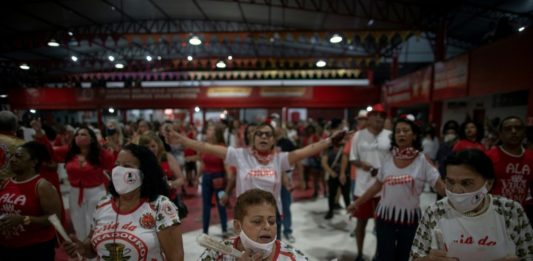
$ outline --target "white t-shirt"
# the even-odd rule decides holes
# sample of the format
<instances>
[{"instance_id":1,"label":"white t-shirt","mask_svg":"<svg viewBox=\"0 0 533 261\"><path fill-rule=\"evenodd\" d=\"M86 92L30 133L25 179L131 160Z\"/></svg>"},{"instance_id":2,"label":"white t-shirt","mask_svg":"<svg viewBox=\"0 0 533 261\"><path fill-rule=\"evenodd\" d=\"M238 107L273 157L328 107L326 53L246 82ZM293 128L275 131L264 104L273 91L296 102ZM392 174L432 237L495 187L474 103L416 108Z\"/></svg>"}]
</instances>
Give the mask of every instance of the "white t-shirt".
<instances>
[{"instance_id":1,"label":"white t-shirt","mask_svg":"<svg viewBox=\"0 0 533 261\"><path fill-rule=\"evenodd\" d=\"M236 186L236 195L238 196L248 190L256 188L270 192L274 195L277 203L278 211L282 213L281 201L280 197L281 193L282 178L282 174L291 168L288 159L288 152L278 152L274 154L272 160L266 165L259 163L252 153L249 148L238 148L228 147L225 162L226 164L234 166L237 168Z\"/></svg>"},{"instance_id":2,"label":"white t-shirt","mask_svg":"<svg viewBox=\"0 0 533 261\"><path fill-rule=\"evenodd\" d=\"M158 232L176 224L180 224L176 206L165 196L160 196L153 202L142 202L140 206L128 213L117 213L118 209L111 195L107 195L99 203L93 216L93 223L91 228L93 232L91 240L92 245L96 252L99 260L164 260L162 250L157 235Z\"/></svg>"},{"instance_id":3,"label":"white t-shirt","mask_svg":"<svg viewBox=\"0 0 533 261\"><path fill-rule=\"evenodd\" d=\"M390 155L390 150L389 152L391 142L390 139L391 131L384 129L376 136L365 128L357 132L352 139L352 144L350 152L350 161L358 160L368 162L375 168L381 168L383 162L388 155ZM360 168L357 168L356 183L354 191L354 195L360 197L375 183L375 178L370 175L370 173ZM376 197L380 196L379 192Z\"/></svg>"},{"instance_id":4,"label":"white t-shirt","mask_svg":"<svg viewBox=\"0 0 533 261\"><path fill-rule=\"evenodd\" d=\"M418 153L418 155L411 164L403 168L398 168L394 163L392 156L388 156L377 176L378 180L383 183L382 194L380 201L376 210L377 217L383 220L390 221L396 223L417 223L421 216L420 209L420 204L419 196L423 191L426 181L432 186L436 183L439 177L439 172L434 166L430 164L423 153Z\"/></svg>"},{"instance_id":5,"label":"white t-shirt","mask_svg":"<svg viewBox=\"0 0 533 261\"><path fill-rule=\"evenodd\" d=\"M422 141L423 152L427 155L430 159L435 160L438 152L439 146L439 142L437 138L436 137L432 139L429 137L425 137Z\"/></svg>"},{"instance_id":6,"label":"white t-shirt","mask_svg":"<svg viewBox=\"0 0 533 261\"><path fill-rule=\"evenodd\" d=\"M279 240L276 240L273 260L280 261L304 261L308 260L306 256L299 250L284 242ZM230 261L234 261L237 259L233 256L229 255L225 255L217 251L213 250L206 249L202 254L199 259L201 261L212 261L217 260ZM240 238L239 237L223 241L224 245L233 246L236 250Z\"/></svg>"},{"instance_id":7,"label":"white t-shirt","mask_svg":"<svg viewBox=\"0 0 533 261\"><path fill-rule=\"evenodd\" d=\"M419 224L411 251L411 257L422 257L428 255L435 240L434 231L436 227L442 232L447 256L457 258L461 261L474 260L494 260L508 256L517 256L522 260L533 260L533 230L520 204L506 198L490 195L491 204L486 212L476 217L468 217L456 211L448 202L447 198L442 199L427 208Z\"/></svg>"}]
</instances>

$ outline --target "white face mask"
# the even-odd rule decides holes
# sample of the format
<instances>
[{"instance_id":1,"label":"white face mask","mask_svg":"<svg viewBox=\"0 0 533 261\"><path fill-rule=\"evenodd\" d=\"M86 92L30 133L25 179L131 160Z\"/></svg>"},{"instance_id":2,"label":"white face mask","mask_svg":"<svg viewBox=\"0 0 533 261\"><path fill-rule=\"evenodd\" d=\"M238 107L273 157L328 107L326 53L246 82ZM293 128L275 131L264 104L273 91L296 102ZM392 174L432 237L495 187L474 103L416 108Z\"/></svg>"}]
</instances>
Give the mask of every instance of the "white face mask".
<instances>
[{"instance_id":1,"label":"white face mask","mask_svg":"<svg viewBox=\"0 0 533 261\"><path fill-rule=\"evenodd\" d=\"M142 185L142 179L140 169L121 167L123 166L116 166L112 171L112 179L113 185L117 193L120 195L126 194L136 189Z\"/></svg>"},{"instance_id":2,"label":"white face mask","mask_svg":"<svg viewBox=\"0 0 533 261\"><path fill-rule=\"evenodd\" d=\"M260 243L256 242L248 237L244 232L242 229L239 235L242 243L245 249L250 250L252 250L254 253L261 252L263 253L262 258L267 258L272 253L273 249L273 244L275 243L276 239L275 237L271 242L267 243Z\"/></svg>"},{"instance_id":3,"label":"white face mask","mask_svg":"<svg viewBox=\"0 0 533 261\"><path fill-rule=\"evenodd\" d=\"M486 182L479 190L473 192L465 193L460 194L454 193L446 189L446 194L448 198L449 203L458 211L464 214L465 213L470 211L478 207L485 198L488 193L486 186Z\"/></svg>"},{"instance_id":4,"label":"white face mask","mask_svg":"<svg viewBox=\"0 0 533 261\"><path fill-rule=\"evenodd\" d=\"M444 142L449 142L455 139L456 139L456 135L454 134L446 134L444 137Z\"/></svg>"}]
</instances>

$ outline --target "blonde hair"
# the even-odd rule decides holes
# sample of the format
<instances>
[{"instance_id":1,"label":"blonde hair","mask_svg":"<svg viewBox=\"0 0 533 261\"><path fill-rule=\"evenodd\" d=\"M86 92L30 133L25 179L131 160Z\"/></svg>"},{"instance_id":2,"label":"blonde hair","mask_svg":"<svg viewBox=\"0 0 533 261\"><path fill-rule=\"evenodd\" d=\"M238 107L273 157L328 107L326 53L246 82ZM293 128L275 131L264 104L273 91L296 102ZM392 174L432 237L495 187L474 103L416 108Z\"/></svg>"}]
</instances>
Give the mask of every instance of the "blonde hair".
<instances>
[{"instance_id":1,"label":"blonde hair","mask_svg":"<svg viewBox=\"0 0 533 261\"><path fill-rule=\"evenodd\" d=\"M148 147L151 142L154 141L158 146L158 155L155 156L160 160L163 160L165 156L164 146L163 142L157 134L152 131L150 131L141 135L139 139L139 145L143 146Z\"/></svg>"}]
</instances>

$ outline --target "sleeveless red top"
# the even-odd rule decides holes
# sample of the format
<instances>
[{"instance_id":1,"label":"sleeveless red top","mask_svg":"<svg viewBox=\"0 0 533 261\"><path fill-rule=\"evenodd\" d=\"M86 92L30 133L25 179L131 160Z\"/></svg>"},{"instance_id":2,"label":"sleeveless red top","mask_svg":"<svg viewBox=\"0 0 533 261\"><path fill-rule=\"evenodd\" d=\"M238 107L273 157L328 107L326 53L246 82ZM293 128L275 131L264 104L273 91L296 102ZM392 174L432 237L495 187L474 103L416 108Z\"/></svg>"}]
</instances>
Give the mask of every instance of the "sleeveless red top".
<instances>
[{"instance_id":1,"label":"sleeveless red top","mask_svg":"<svg viewBox=\"0 0 533 261\"><path fill-rule=\"evenodd\" d=\"M39 175L37 175L27 181L18 182L12 179L7 180L0 190L0 215L5 214L16 214L24 216L41 216L46 214L41 207L37 190L37 186L40 181L45 179ZM8 231L4 231L0 233L0 245L10 247L21 247L46 242L54 238L55 232L53 226L45 227L33 224L27 226L21 225L14 227Z\"/></svg>"}]
</instances>

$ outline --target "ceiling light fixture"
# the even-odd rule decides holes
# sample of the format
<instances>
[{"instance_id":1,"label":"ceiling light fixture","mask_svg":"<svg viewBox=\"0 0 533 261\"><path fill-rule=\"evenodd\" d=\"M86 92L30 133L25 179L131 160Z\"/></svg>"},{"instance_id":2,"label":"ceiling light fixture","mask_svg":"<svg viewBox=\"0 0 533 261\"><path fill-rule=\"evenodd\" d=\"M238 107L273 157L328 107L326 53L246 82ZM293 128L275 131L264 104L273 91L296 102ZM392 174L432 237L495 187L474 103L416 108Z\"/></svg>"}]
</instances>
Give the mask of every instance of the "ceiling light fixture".
<instances>
[{"instance_id":1,"label":"ceiling light fixture","mask_svg":"<svg viewBox=\"0 0 533 261\"><path fill-rule=\"evenodd\" d=\"M338 34L334 34L330 39L330 41L329 39L330 43L335 43L333 44L339 43L344 39Z\"/></svg>"},{"instance_id":2,"label":"ceiling light fixture","mask_svg":"<svg viewBox=\"0 0 533 261\"><path fill-rule=\"evenodd\" d=\"M319 60L316 62L316 66L320 68L324 67L326 66L326 62L323 60Z\"/></svg>"},{"instance_id":3,"label":"ceiling light fixture","mask_svg":"<svg viewBox=\"0 0 533 261\"><path fill-rule=\"evenodd\" d=\"M372 26L373 25L375 21L372 19L368 20L368 21L367 25L370 26Z\"/></svg>"},{"instance_id":4,"label":"ceiling light fixture","mask_svg":"<svg viewBox=\"0 0 533 261\"><path fill-rule=\"evenodd\" d=\"M0 98L6 98L9 96L6 94L2 94L1 93Z\"/></svg>"},{"instance_id":5,"label":"ceiling light fixture","mask_svg":"<svg viewBox=\"0 0 533 261\"><path fill-rule=\"evenodd\" d=\"M147 54L146 59L148 62L152 61L152 58L149 54L148 56Z\"/></svg>"},{"instance_id":6,"label":"ceiling light fixture","mask_svg":"<svg viewBox=\"0 0 533 261\"><path fill-rule=\"evenodd\" d=\"M193 36L189 39L189 43L192 45L195 45L196 46L201 44L202 42L197 36Z\"/></svg>"},{"instance_id":7,"label":"ceiling light fixture","mask_svg":"<svg viewBox=\"0 0 533 261\"><path fill-rule=\"evenodd\" d=\"M525 26L521 26L518 30L520 32L524 31L525 30Z\"/></svg>"},{"instance_id":8,"label":"ceiling light fixture","mask_svg":"<svg viewBox=\"0 0 533 261\"><path fill-rule=\"evenodd\" d=\"M71 31L69 31L68 34L69 36L73 36L75 34Z\"/></svg>"},{"instance_id":9,"label":"ceiling light fixture","mask_svg":"<svg viewBox=\"0 0 533 261\"><path fill-rule=\"evenodd\" d=\"M227 57L228 60L232 60L233 58L231 55Z\"/></svg>"},{"instance_id":10,"label":"ceiling light fixture","mask_svg":"<svg viewBox=\"0 0 533 261\"><path fill-rule=\"evenodd\" d=\"M368 112L372 111L372 106L368 105L370 106L367 106L366 111Z\"/></svg>"},{"instance_id":11,"label":"ceiling light fixture","mask_svg":"<svg viewBox=\"0 0 533 261\"><path fill-rule=\"evenodd\" d=\"M109 113L113 114L115 111L116 110L112 107L111 106L108 110Z\"/></svg>"},{"instance_id":12,"label":"ceiling light fixture","mask_svg":"<svg viewBox=\"0 0 533 261\"><path fill-rule=\"evenodd\" d=\"M73 62L77 62L78 61L78 57L77 57L73 55L73 56L70 57Z\"/></svg>"},{"instance_id":13,"label":"ceiling light fixture","mask_svg":"<svg viewBox=\"0 0 533 261\"><path fill-rule=\"evenodd\" d=\"M111 55L109 55L108 58L109 61L112 62L115 60L115 57Z\"/></svg>"},{"instance_id":14,"label":"ceiling light fixture","mask_svg":"<svg viewBox=\"0 0 533 261\"><path fill-rule=\"evenodd\" d=\"M125 66L121 63L117 63L116 65L115 63L115 68L119 69L123 69L124 67Z\"/></svg>"},{"instance_id":15,"label":"ceiling light fixture","mask_svg":"<svg viewBox=\"0 0 533 261\"><path fill-rule=\"evenodd\" d=\"M193 57L189 55L188 57L187 55L187 60L190 61L194 60L193 59Z\"/></svg>"},{"instance_id":16,"label":"ceiling light fixture","mask_svg":"<svg viewBox=\"0 0 533 261\"><path fill-rule=\"evenodd\" d=\"M200 107L196 106L194 109L195 112L200 112Z\"/></svg>"},{"instance_id":17,"label":"ceiling light fixture","mask_svg":"<svg viewBox=\"0 0 533 261\"><path fill-rule=\"evenodd\" d=\"M51 39L48 43L48 46L53 47L59 47L60 45L55 39Z\"/></svg>"},{"instance_id":18,"label":"ceiling light fixture","mask_svg":"<svg viewBox=\"0 0 533 261\"><path fill-rule=\"evenodd\" d=\"M163 58L161 56L157 56L157 60L161 60Z\"/></svg>"},{"instance_id":19,"label":"ceiling light fixture","mask_svg":"<svg viewBox=\"0 0 533 261\"><path fill-rule=\"evenodd\" d=\"M220 62L217 62L216 67L222 69L226 68L226 64L222 61L218 61Z\"/></svg>"},{"instance_id":20,"label":"ceiling light fixture","mask_svg":"<svg viewBox=\"0 0 533 261\"><path fill-rule=\"evenodd\" d=\"M20 65L19 68L23 70L29 70L30 68L30 66L24 63Z\"/></svg>"},{"instance_id":21,"label":"ceiling light fixture","mask_svg":"<svg viewBox=\"0 0 533 261\"><path fill-rule=\"evenodd\" d=\"M29 112L33 114L35 114L37 111L34 109L30 109Z\"/></svg>"}]
</instances>

